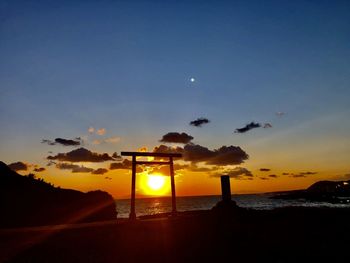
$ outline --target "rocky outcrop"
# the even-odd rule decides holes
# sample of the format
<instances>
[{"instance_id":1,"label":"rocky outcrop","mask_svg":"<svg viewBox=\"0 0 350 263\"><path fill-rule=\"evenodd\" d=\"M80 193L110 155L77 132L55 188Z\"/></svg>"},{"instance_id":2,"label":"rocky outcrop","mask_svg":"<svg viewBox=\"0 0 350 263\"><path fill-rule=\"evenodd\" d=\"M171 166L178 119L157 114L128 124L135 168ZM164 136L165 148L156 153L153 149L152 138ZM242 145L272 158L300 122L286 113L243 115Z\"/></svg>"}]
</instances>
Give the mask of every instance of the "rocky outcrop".
<instances>
[{"instance_id":1,"label":"rocky outcrop","mask_svg":"<svg viewBox=\"0 0 350 263\"><path fill-rule=\"evenodd\" d=\"M276 195L271 198L278 199L304 199L308 201L322 202L337 203L350 203L350 180L348 181L320 181L315 183L306 189L304 190L299 190L282 193Z\"/></svg>"},{"instance_id":2,"label":"rocky outcrop","mask_svg":"<svg viewBox=\"0 0 350 263\"><path fill-rule=\"evenodd\" d=\"M116 219L116 210L115 203L111 195L102 191L94 191L86 193L69 189L62 189L54 186L40 179L35 179L34 176L22 176L13 171L4 163L0 161L0 209L1 213L0 222L0 227L12 227L57 224L87 222Z\"/></svg>"}]
</instances>

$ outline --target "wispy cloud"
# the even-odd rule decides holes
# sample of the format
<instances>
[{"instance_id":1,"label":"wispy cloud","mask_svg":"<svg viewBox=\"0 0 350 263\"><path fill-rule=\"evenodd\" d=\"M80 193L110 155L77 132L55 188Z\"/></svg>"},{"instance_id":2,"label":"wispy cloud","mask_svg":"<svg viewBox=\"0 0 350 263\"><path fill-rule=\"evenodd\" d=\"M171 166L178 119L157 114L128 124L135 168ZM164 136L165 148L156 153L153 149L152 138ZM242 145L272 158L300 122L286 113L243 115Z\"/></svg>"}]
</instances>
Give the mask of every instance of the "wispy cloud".
<instances>
[{"instance_id":1,"label":"wispy cloud","mask_svg":"<svg viewBox=\"0 0 350 263\"><path fill-rule=\"evenodd\" d=\"M306 172L295 173L291 173L290 172L289 177L296 178L301 178L306 177L310 175L314 175L318 173L316 172L312 172L308 171Z\"/></svg>"},{"instance_id":2,"label":"wispy cloud","mask_svg":"<svg viewBox=\"0 0 350 263\"><path fill-rule=\"evenodd\" d=\"M106 129L105 128L101 128L97 130L96 133L97 134L102 136L103 135L106 133Z\"/></svg>"},{"instance_id":3,"label":"wispy cloud","mask_svg":"<svg viewBox=\"0 0 350 263\"><path fill-rule=\"evenodd\" d=\"M37 172L42 172L46 170L44 167L38 167L40 168L36 168L32 171Z\"/></svg>"},{"instance_id":4,"label":"wispy cloud","mask_svg":"<svg viewBox=\"0 0 350 263\"><path fill-rule=\"evenodd\" d=\"M78 138L72 139L56 138L54 141L46 139L43 139L42 142L43 143L50 145L55 145L72 146L78 146L82 144L82 141L80 137L76 137Z\"/></svg>"},{"instance_id":5,"label":"wispy cloud","mask_svg":"<svg viewBox=\"0 0 350 263\"><path fill-rule=\"evenodd\" d=\"M97 145L106 143L109 144L115 144L119 142L120 142L121 138L117 136L115 136L105 139L96 139L92 141L92 145L93 144Z\"/></svg>"},{"instance_id":6,"label":"wispy cloud","mask_svg":"<svg viewBox=\"0 0 350 263\"><path fill-rule=\"evenodd\" d=\"M272 128L272 124L270 123L264 123L263 128L266 128L264 129L268 128Z\"/></svg>"},{"instance_id":7,"label":"wispy cloud","mask_svg":"<svg viewBox=\"0 0 350 263\"><path fill-rule=\"evenodd\" d=\"M207 118L199 118L195 120L190 122L190 125L197 127L200 127L204 124L206 124L210 122Z\"/></svg>"},{"instance_id":8,"label":"wispy cloud","mask_svg":"<svg viewBox=\"0 0 350 263\"><path fill-rule=\"evenodd\" d=\"M241 128L237 128L235 131L235 133L245 133L250 130L252 129L261 127L261 124L259 123L252 122L248 124Z\"/></svg>"},{"instance_id":9,"label":"wispy cloud","mask_svg":"<svg viewBox=\"0 0 350 263\"><path fill-rule=\"evenodd\" d=\"M245 168L241 167L237 167L233 169L227 169L220 172L215 173L211 174L211 177L219 177L223 175L227 175L231 178L238 179L248 179L253 177L253 176L252 172Z\"/></svg>"},{"instance_id":10,"label":"wispy cloud","mask_svg":"<svg viewBox=\"0 0 350 263\"><path fill-rule=\"evenodd\" d=\"M92 174L101 175L102 175L108 172L108 170L104 168L99 168L91 172Z\"/></svg>"},{"instance_id":11,"label":"wispy cloud","mask_svg":"<svg viewBox=\"0 0 350 263\"><path fill-rule=\"evenodd\" d=\"M88 133L93 134L95 133L96 134L101 136L106 134L106 130L105 128L101 128L97 129L91 126L91 127L88 128Z\"/></svg>"},{"instance_id":12,"label":"wispy cloud","mask_svg":"<svg viewBox=\"0 0 350 263\"><path fill-rule=\"evenodd\" d=\"M73 164L69 163L58 163L57 165L56 163L56 168L63 170L71 170L72 173L90 173L94 171L94 169L90 168L80 165Z\"/></svg>"}]
</instances>

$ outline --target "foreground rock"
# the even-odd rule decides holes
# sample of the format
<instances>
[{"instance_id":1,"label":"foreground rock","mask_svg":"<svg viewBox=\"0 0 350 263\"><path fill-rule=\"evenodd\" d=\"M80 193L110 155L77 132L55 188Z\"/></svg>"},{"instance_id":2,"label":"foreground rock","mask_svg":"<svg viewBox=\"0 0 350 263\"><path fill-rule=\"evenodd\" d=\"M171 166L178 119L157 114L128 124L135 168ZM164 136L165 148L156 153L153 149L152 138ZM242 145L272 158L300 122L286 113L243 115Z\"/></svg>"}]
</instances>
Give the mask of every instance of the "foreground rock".
<instances>
[{"instance_id":1,"label":"foreground rock","mask_svg":"<svg viewBox=\"0 0 350 263\"><path fill-rule=\"evenodd\" d=\"M116 219L116 210L114 200L108 193L100 191L94 191L86 193L68 189L62 189L47 183L40 179L35 179L34 176L22 176L13 171L4 163L0 161L0 209L1 213L0 220L0 227L13 227L70 223L87 222Z\"/></svg>"},{"instance_id":2,"label":"foreground rock","mask_svg":"<svg viewBox=\"0 0 350 263\"><path fill-rule=\"evenodd\" d=\"M297 208L293 207L271 210L239 210L227 217L218 215L212 210L180 214L176 217L158 218L118 223L70 229L19 232L13 231L0 231L0 262L22 263L29 262L41 263L100 262L110 263L119 262L148 262L152 263L177 262L268 262L273 263L318 262L349 262L348 249L350 242L350 209L310 208Z\"/></svg>"}]
</instances>

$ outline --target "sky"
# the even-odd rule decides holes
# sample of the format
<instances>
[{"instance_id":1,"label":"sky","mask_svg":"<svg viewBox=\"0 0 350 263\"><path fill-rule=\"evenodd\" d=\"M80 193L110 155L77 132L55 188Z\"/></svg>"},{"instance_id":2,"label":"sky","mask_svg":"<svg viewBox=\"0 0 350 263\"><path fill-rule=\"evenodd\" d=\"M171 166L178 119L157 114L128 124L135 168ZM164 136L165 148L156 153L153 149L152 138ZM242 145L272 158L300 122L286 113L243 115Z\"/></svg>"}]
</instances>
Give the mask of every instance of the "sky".
<instances>
[{"instance_id":1,"label":"sky","mask_svg":"<svg viewBox=\"0 0 350 263\"><path fill-rule=\"evenodd\" d=\"M121 151L153 150L161 144L179 148L184 154L175 177L177 195L208 195L220 193L219 174L231 175L231 188L234 193L256 193L304 188L319 180L342 180L350 178L350 123L348 119L350 114L350 1L11 1L1 0L0 8L0 159L8 164L20 162L26 167L19 171L23 175L33 171L39 177L58 186L85 191L100 189L107 191L118 199L130 196L130 166L119 157ZM144 181L152 171L147 168L138 177L137 196L170 194L166 185L159 191L150 191ZM159 141L170 132L179 140L181 133L194 138L184 143L175 143L171 140ZM189 122L205 117L209 122L196 127ZM81 159L82 155L95 158L93 162ZM79 159L69 159L66 154L73 151L74 155ZM206 152L199 160L194 155ZM117 164L118 169L110 169L113 162ZM99 158L106 152L110 158Z\"/></svg>"}]
</instances>

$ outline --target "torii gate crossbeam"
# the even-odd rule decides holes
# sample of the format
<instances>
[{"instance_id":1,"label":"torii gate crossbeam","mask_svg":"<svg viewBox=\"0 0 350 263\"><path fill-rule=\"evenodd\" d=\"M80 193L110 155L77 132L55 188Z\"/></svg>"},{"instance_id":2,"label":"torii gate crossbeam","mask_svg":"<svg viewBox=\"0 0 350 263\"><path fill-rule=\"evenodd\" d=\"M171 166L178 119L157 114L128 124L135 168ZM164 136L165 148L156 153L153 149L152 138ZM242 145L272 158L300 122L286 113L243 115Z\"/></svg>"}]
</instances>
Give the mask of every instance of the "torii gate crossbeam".
<instances>
[{"instance_id":1,"label":"torii gate crossbeam","mask_svg":"<svg viewBox=\"0 0 350 263\"><path fill-rule=\"evenodd\" d=\"M171 186L172 194L172 214L175 216L177 212L176 205L176 201L175 184L174 175L173 158L178 158L183 156L179 153L165 153L143 152L121 152L121 156L132 156L132 172L131 195L131 206L130 210L129 219L136 220L135 204L136 188L136 165L169 165L170 167ZM169 161L137 161L136 157L160 157L169 158Z\"/></svg>"}]
</instances>

